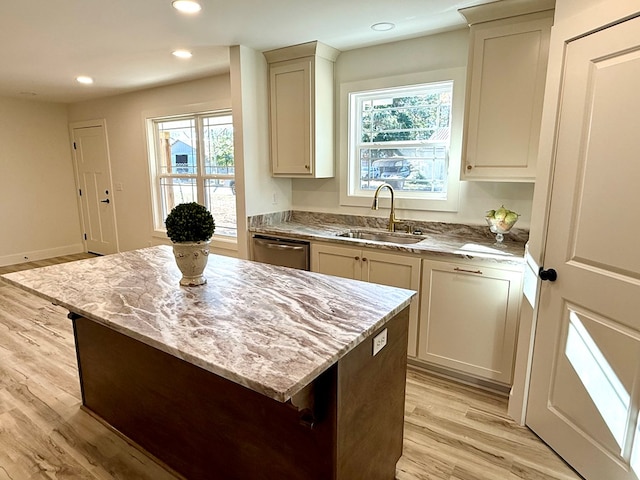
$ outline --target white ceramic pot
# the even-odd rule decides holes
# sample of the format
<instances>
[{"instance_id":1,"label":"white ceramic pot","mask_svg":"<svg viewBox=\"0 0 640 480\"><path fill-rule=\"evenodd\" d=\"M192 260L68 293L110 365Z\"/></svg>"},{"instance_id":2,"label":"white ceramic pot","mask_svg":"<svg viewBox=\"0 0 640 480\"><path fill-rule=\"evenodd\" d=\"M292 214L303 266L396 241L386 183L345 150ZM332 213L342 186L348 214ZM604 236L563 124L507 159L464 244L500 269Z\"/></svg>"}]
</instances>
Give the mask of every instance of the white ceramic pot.
<instances>
[{"instance_id":1,"label":"white ceramic pot","mask_svg":"<svg viewBox=\"0 0 640 480\"><path fill-rule=\"evenodd\" d=\"M183 275L179 285L188 286L196 286L205 284L207 281L203 274L205 268L208 260L210 245L210 241L204 242L181 242L173 243L173 250L177 265Z\"/></svg>"}]
</instances>

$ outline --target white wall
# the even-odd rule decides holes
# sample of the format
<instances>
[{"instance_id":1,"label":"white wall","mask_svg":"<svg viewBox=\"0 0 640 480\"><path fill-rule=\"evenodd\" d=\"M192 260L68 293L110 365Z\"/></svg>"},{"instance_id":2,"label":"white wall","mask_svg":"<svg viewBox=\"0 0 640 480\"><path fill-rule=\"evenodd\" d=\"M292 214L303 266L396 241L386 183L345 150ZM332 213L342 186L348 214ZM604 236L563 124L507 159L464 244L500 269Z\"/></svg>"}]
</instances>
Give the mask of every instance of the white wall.
<instances>
[{"instance_id":1,"label":"white wall","mask_svg":"<svg viewBox=\"0 0 640 480\"><path fill-rule=\"evenodd\" d=\"M459 67L466 67L469 41L468 28L399 42L341 52L336 62L336 95L342 83ZM460 205L458 212L436 212L409 210L397 211L398 218L459 223L484 224L485 211L504 204L522 215L517 227L525 228L529 226L534 184L481 182L461 182ZM331 179L293 179L292 184L293 192L292 203L294 209L301 210L373 216L385 215L384 212L372 212L369 207L340 206L340 168L336 168L336 177ZM340 137L346 134L345 127L337 124L336 145L339 145ZM336 163L339 154L336 150Z\"/></svg>"},{"instance_id":2,"label":"white wall","mask_svg":"<svg viewBox=\"0 0 640 480\"><path fill-rule=\"evenodd\" d=\"M29 260L36 260L83 251L68 130L66 105L5 98L0 98L0 198L0 265L7 265Z\"/></svg>"},{"instance_id":3,"label":"white wall","mask_svg":"<svg viewBox=\"0 0 640 480\"><path fill-rule=\"evenodd\" d=\"M241 176L244 180L238 183L238 257L249 258L249 247L246 226L246 220L248 216L291 210L291 179L272 178L270 170L269 143L269 132L268 89L267 85L268 73L266 60L263 54L244 46L233 46L230 50L232 97L235 136L234 145L237 177Z\"/></svg>"},{"instance_id":4,"label":"white wall","mask_svg":"<svg viewBox=\"0 0 640 480\"><path fill-rule=\"evenodd\" d=\"M106 120L114 184L122 184L123 189L114 193L120 249L125 251L163 242L153 235L151 200L143 116L146 112L211 102L241 112L244 193L241 217L290 209L365 215L385 215L365 207L340 206L340 168L335 179L274 179L270 177L268 155L268 123L266 63L262 54L245 47L232 47L239 49L231 89L231 75L224 75L64 106L19 100L0 99L0 137L5 147L0 154L0 224L3 230L0 239L0 264L14 263L26 256L35 259L82 250L80 226L68 132L68 123L100 119ZM461 30L399 42L342 52L336 63L336 94L341 83L463 66L467 64L468 30ZM398 212L399 218L424 220L482 224L485 210L504 204L522 214L519 227L529 226L533 184L477 182L462 182L459 212L454 213L407 210ZM337 125L337 146L344 129ZM272 203L274 192L278 203Z\"/></svg>"},{"instance_id":5,"label":"white wall","mask_svg":"<svg viewBox=\"0 0 640 480\"><path fill-rule=\"evenodd\" d=\"M183 109L187 105L199 105L214 102L221 108L231 108L230 80L227 74L178 84L72 104L68 108L68 119L70 123L98 119L106 119L112 174L114 185L120 183L123 187L122 191L113 190L120 250L125 251L165 242L153 236L152 212L146 137L144 117L149 112L169 112L173 108Z\"/></svg>"}]
</instances>

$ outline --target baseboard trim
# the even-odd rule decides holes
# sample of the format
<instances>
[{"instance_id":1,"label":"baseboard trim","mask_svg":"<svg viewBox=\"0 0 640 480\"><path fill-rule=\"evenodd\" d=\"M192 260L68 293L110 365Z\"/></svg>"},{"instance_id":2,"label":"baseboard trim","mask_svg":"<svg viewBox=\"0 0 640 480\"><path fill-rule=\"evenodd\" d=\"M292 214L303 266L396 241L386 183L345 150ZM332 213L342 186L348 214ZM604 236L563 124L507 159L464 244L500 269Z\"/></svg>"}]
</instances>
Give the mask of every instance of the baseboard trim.
<instances>
[{"instance_id":1,"label":"baseboard trim","mask_svg":"<svg viewBox=\"0 0 640 480\"><path fill-rule=\"evenodd\" d=\"M409 365L417 369L426 371L433 375L473 387L488 391L501 396L508 398L511 386L495 383L488 380L479 379L464 373L455 371L441 367L411 357L407 359Z\"/></svg>"},{"instance_id":2,"label":"baseboard trim","mask_svg":"<svg viewBox=\"0 0 640 480\"><path fill-rule=\"evenodd\" d=\"M83 243L78 243L70 245L48 249L22 252L10 255L0 256L0 266L14 265L29 262L42 260L60 256L82 253L85 251Z\"/></svg>"}]
</instances>

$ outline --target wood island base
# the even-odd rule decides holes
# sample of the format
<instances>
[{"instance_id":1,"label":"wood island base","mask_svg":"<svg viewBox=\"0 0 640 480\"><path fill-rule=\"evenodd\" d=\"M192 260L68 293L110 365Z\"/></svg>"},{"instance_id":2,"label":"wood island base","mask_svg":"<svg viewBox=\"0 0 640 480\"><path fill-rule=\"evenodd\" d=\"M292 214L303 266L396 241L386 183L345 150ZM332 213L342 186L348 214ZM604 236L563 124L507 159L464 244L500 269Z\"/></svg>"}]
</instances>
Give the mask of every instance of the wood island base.
<instances>
[{"instance_id":1,"label":"wood island base","mask_svg":"<svg viewBox=\"0 0 640 480\"><path fill-rule=\"evenodd\" d=\"M396 464L402 453L407 349L408 307L314 380L302 409L291 401L282 403L212 373L86 318L72 315L84 407L174 470L190 480L234 479L295 480L393 480ZM387 345L373 357L373 337L387 328Z\"/></svg>"}]
</instances>

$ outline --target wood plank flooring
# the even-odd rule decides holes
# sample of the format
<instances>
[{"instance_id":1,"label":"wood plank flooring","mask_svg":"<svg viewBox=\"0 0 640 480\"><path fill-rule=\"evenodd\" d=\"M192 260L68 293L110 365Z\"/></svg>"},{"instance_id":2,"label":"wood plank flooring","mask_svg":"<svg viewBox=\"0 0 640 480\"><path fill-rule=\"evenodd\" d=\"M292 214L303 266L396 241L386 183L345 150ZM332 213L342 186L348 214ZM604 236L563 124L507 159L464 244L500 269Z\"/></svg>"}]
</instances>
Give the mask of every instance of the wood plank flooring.
<instances>
[{"instance_id":1,"label":"wood plank flooring","mask_svg":"<svg viewBox=\"0 0 640 480\"><path fill-rule=\"evenodd\" d=\"M81 400L72 329L65 310L0 281L0 480L80 479L123 480L174 480L178 478L80 408ZM404 452L397 466L396 480L574 480L581 479L558 456L526 428L518 426L507 417L507 400L497 395L442 379L410 366L407 381ZM0 274L93 256L84 254L0 268Z\"/></svg>"}]
</instances>

